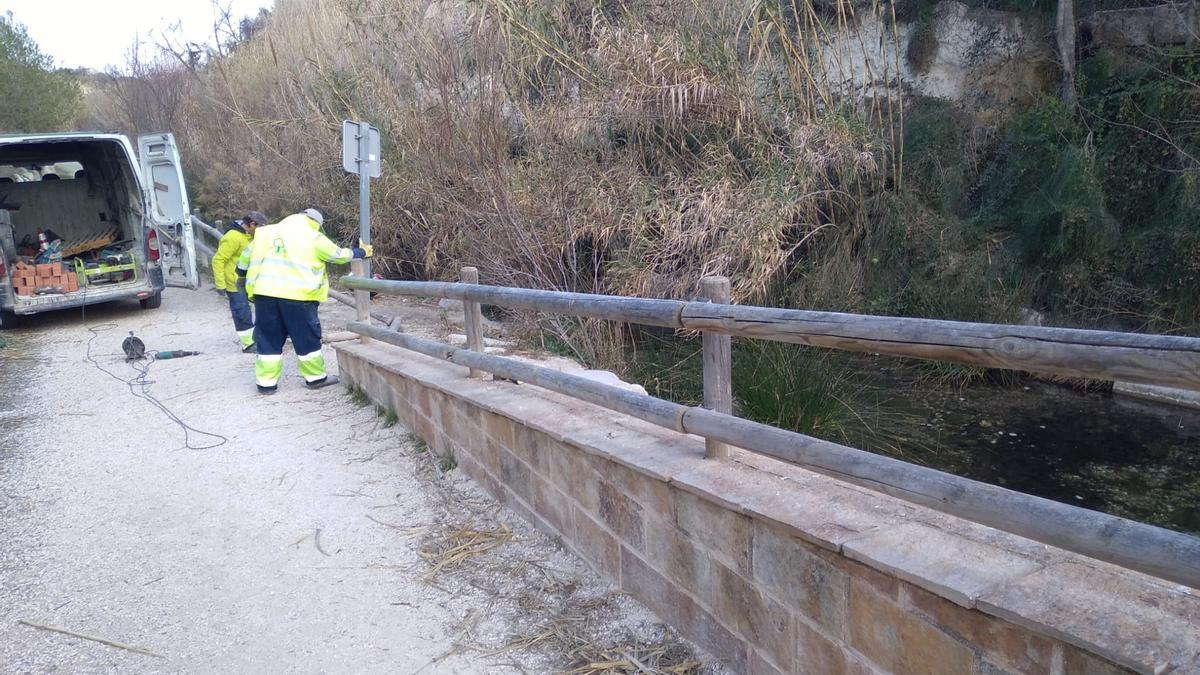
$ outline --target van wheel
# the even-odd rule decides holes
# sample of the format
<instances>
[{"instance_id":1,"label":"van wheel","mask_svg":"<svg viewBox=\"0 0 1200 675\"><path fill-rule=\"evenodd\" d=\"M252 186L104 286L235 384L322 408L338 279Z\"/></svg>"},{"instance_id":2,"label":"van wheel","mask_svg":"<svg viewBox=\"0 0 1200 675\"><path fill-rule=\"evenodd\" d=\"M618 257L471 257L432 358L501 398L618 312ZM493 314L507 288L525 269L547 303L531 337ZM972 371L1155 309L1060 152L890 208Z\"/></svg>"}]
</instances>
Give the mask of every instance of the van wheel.
<instances>
[{"instance_id":1,"label":"van wheel","mask_svg":"<svg viewBox=\"0 0 1200 675\"><path fill-rule=\"evenodd\" d=\"M142 309L155 309L160 307L162 303L162 296L160 292L139 301Z\"/></svg>"},{"instance_id":2,"label":"van wheel","mask_svg":"<svg viewBox=\"0 0 1200 675\"><path fill-rule=\"evenodd\" d=\"M0 330L5 330L15 328L18 320L17 316L14 312L5 310L0 310Z\"/></svg>"}]
</instances>

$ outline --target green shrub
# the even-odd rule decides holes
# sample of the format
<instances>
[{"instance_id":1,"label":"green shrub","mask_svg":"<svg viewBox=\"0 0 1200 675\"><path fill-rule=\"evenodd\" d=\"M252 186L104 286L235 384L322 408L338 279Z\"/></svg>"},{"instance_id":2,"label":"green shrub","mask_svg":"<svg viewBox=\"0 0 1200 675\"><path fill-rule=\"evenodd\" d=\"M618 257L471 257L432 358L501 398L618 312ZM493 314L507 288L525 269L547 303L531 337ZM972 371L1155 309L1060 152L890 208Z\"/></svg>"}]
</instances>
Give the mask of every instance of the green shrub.
<instances>
[{"instance_id":1,"label":"green shrub","mask_svg":"<svg viewBox=\"0 0 1200 675\"><path fill-rule=\"evenodd\" d=\"M921 98L912 102L905 110L904 142L905 152L904 172L906 181L930 206L945 213L956 213L972 177L973 169L968 154L966 125L952 103L935 99Z\"/></svg>"},{"instance_id":2,"label":"green shrub","mask_svg":"<svg viewBox=\"0 0 1200 675\"><path fill-rule=\"evenodd\" d=\"M778 427L837 441L848 442L872 430L864 423L870 411L860 398L864 390L856 384L853 371L839 355L827 350L769 341L751 340L737 340L732 380L736 412L741 416Z\"/></svg>"},{"instance_id":3,"label":"green shrub","mask_svg":"<svg viewBox=\"0 0 1200 675\"><path fill-rule=\"evenodd\" d=\"M73 73L54 69L52 57L42 53L23 25L9 13L0 15L0 132L20 132L53 131L68 128L81 115L81 92L78 80Z\"/></svg>"},{"instance_id":4,"label":"green shrub","mask_svg":"<svg viewBox=\"0 0 1200 675\"><path fill-rule=\"evenodd\" d=\"M1036 287L1033 296L1035 304L1060 308L1068 304L1063 293L1073 288L1095 288L1104 282L1098 273L1117 247L1120 232L1116 219L1109 213L1096 162L1080 120L1068 107L1056 100L1048 99L1016 116L992 165L984 172L978 188L977 222L997 239L1011 241L1020 260L1020 278ZM1067 279L1063 272L1068 267L1081 271L1095 271L1084 278Z\"/></svg>"},{"instance_id":5,"label":"green shrub","mask_svg":"<svg viewBox=\"0 0 1200 675\"><path fill-rule=\"evenodd\" d=\"M861 246L868 257L863 278L864 295L862 309L870 313L967 321L1004 322L1015 320L1028 290L1014 274L1014 262L1008 249L1000 238L971 222L926 208L912 194L879 200L872 212L872 228Z\"/></svg>"},{"instance_id":6,"label":"green shrub","mask_svg":"<svg viewBox=\"0 0 1200 675\"><path fill-rule=\"evenodd\" d=\"M856 376L859 365L852 357L829 350L776 342L738 338L734 340L732 358L732 386L735 414L759 422L840 442L863 446L877 437L882 408ZM632 363L632 379L646 387L649 394L688 405L700 405L703 401L703 366L699 340L645 336Z\"/></svg>"},{"instance_id":7,"label":"green shrub","mask_svg":"<svg viewBox=\"0 0 1200 675\"><path fill-rule=\"evenodd\" d=\"M430 449L427 443L419 437L412 435L410 440L414 448L414 455L423 455L429 452Z\"/></svg>"},{"instance_id":8,"label":"green shrub","mask_svg":"<svg viewBox=\"0 0 1200 675\"><path fill-rule=\"evenodd\" d=\"M1110 254L1118 243L1119 233L1116 220L1107 211L1104 191L1096 175L1092 158L1082 145L1067 145L1044 165L1045 170L1030 171L1018 185L1030 191L1024 196L1015 196L1009 208L1001 211L1012 218L1018 230L1021 253L1030 261L1069 262L1097 258Z\"/></svg>"},{"instance_id":9,"label":"green shrub","mask_svg":"<svg viewBox=\"0 0 1200 675\"><path fill-rule=\"evenodd\" d=\"M1197 258L1196 223L1200 222L1200 140L1194 130L1200 113L1200 49L1172 48L1120 54L1102 50L1080 65L1085 77L1081 100L1081 116L1089 128L1095 149L1097 172L1107 208L1120 224L1120 248L1111 259L1112 277L1107 293L1107 307L1133 325L1147 325L1158 330L1195 329L1200 326L1200 286L1196 272Z\"/></svg>"}]
</instances>

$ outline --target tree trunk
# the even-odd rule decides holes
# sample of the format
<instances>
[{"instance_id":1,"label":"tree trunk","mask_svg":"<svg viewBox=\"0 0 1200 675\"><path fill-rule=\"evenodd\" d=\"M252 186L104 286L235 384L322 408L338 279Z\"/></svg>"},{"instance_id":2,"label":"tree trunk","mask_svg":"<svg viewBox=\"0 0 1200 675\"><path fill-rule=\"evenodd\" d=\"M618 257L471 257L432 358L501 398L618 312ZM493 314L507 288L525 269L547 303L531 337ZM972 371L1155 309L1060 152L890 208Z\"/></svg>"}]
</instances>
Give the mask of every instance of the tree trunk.
<instances>
[{"instance_id":1,"label":"tree trunk","mask_svg":"<svg viewBox=\"0 0 1200 675\"><path fill-rule=\"evenodd\" d=\"M1076 98L1075 85L1075 68L1076 28L1074 14L1074 0L1058 0L1056 23L1056 38L1062 66L1062 75L1060 95L1064 103L1073 106Z\"/></svg>"}]
</instances>

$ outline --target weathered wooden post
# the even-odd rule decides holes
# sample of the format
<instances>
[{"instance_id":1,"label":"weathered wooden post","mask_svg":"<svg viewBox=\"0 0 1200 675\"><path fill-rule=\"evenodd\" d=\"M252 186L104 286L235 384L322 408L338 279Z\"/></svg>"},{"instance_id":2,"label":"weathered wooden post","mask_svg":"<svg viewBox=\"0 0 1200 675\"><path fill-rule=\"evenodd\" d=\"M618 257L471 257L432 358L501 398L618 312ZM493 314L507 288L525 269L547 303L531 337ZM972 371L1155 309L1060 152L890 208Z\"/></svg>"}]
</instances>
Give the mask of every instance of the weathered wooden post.
<instances>
[{"instance_id":1,"label":"weathered wooden post","mask_svg":"<svg viewBox=\"0 0 1200 675\"><path fill-rule=\"evenodd\" d=\"M463 303L464 317L464 324L467 348L473 351L483 353L484 349L481 308L480 303L464 299ZM479 284L479 273L477 268L468 266L461 269L461 282L465 284ZM481 370L470 368L470 378L484 378L485 372Z\"/></svg>"},{"instance_id":2,"label":"weathered wooden post","mask_svg":"<svg viewBox=\"0 0 1200 675\"><path fill-rule=\"evenodd\" d=\"M357 321L369 324L371 320L370 301L370 291L357 289L354 292ZM353 259L351 262L351 274L357 277L365 278L365 264L363 259ZM371 338L364 336L360 336L361 342L365 344L370 342Z\"/></svg>"},{"instance_id":3,"label":"weathered wooden post","mask_svg":"<svg viewBox=\"0 0 1200 675\"><path fill-rule=\"evenodd\" d=\"M732 414L731 356L731 336L704 331L702 335L703 367L703 384L704 388L703 407L721 413ZM730 280L723 276L712 276L701 279L701 293L709 302L725 304L729 304L731 299ZM705 458L716 459L725 459L729 457L729 446L722 442L706 438Z\"/></svg>"}]
</instances>

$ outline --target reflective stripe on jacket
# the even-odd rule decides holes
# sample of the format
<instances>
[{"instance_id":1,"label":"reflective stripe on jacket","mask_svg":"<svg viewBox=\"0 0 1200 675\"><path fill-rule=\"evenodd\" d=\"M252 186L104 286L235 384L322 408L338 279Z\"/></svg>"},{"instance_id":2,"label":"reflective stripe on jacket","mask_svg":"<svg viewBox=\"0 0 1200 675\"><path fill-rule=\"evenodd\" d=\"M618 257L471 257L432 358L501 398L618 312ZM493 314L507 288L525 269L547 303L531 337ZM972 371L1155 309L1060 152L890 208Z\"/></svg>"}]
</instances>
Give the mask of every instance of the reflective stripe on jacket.
<instances>
[{"instance_id":1,"label":"reflective stripe on jacket","mask_svg":"<svg viewBox=\"0 0 1200 675\"><path fill-rule=\"evenodd\" d=\"M352 249L339 247L320 232L318 224L303 214L296 214L283 219L279 223L258 227L249 248L249 253L238 266L247 269L246 289L249 296L264 296L303 301L325 301L328 296L327 262L346 263L353 257Z\"/></svg>"},{"instance_id":2,"label":"reflective stripe on jacket","mask_svg":"<svg viewBox=\"0 0 1200 675\"><path fill-rule=\"evenodd\" d=\"M237 289L237 263L244 250L251 241L251 236L240 227L235 225L228 230L221 238L217 250L212 259L212 267L214 275L214 284L217 289L233 291Z\"/></svg>"}]
</instances>

